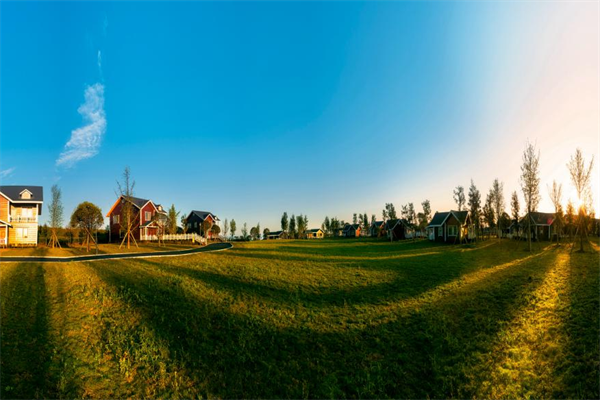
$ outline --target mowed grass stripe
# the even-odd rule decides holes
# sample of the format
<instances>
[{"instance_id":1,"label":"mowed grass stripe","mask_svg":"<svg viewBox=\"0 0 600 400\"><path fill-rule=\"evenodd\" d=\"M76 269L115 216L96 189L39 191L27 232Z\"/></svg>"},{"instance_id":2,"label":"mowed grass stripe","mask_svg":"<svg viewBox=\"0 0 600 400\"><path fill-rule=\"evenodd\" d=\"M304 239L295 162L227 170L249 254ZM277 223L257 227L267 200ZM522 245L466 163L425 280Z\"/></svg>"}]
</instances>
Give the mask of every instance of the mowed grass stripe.
<instances>
[{"instance_id":1,"label":"mowed grass stripe","mask_svg":"<svg viewBox=\"0 0 600 400\"><path fill-rule=\"evenodd\" d=\"M569 339L565 332L561 312L568 307L570 302L570 294L568 290L568 281L570 277L569 255L563 249L540 286L531 296L528 304L498 335L497 343L491 353L491 359L482 371L480 380L482 384L478 391L480 397L499 399L504 398L528 398L532 397L547 398L563 397L565 389L562 380L557 378L554 373L565 358L564 352Z\"/></svg>"}]
</instances>

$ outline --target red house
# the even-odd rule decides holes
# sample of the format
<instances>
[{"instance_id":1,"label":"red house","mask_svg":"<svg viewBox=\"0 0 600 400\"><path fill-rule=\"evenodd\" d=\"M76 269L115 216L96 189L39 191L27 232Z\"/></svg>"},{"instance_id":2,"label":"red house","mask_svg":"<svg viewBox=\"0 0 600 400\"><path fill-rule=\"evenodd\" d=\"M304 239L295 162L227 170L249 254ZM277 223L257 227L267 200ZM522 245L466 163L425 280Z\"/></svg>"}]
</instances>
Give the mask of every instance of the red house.
<instances>
[{"instance_id":1,"label":"red house","mask_svg":"<svg viewBox=\"0 0 600 400\"><path fill-rule=\"evenodd\" d=\"M131 197L133 225L132 230L136 240L144 240L148 236L157 235L158 231L158 227L156 223L153 219L156 213L164 214L165 218L167 214L163 209L161 205L155 203L150 200L133 197ZM120 196L106 215L109 219L109 241L117 241L124 237L126 226L126 222L123 218L122 211L123 202L127 201L124 196Z\"/></svg>"}]
</instances>

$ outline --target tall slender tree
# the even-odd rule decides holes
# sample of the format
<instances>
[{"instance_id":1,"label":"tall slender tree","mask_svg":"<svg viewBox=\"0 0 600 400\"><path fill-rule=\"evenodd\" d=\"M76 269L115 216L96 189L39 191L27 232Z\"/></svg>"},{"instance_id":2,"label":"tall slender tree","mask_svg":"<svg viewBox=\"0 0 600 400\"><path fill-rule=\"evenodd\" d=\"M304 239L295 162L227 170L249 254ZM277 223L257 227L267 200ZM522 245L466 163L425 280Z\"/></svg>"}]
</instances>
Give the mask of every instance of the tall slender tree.
<instances>
[{"instance_id":1,"label":"tall slender tree","mask_svg":"<svg viewBox=\"0 0 600 400\"><path fill-rule=\"evenodd\" d=\"M497 217L497 237L501 237L501 230L500 219L504 212L505 204L503 190L503 183L496 178L493 183L492 188L493 203L493 207L495 212L495 216Z\"/></svg>"},{"instance_id":2,"label":"tall slender tree","mask_svg":"<svg viewBox=\"0 0 600 400\"><path fill-rule=\"evenodd\" d=\"M294 238L296 237L296 218L292 213L292 215L289 221L289 231L288 236L293 239Z\"/></svg>"},{"instance_id":3,"label":"tall slender tree","mask_svg":"<svg viewBox=\"0 0 600 400\"><path fill-rule=\"evenodd\" d=\"M57 232L58 228L62 227L63 219L63 215L64 209L62 203L62 193L60 188L56 184L51 187L52 198L51 202L48 207L49 211L51 233L50 246L54 249L57 245L60 249L60 243L58 239Z\"/></svg>"},{"instance_id":4,"label":"tall slender tree","mask_svg":"<svg viewBox=\"0 0 600 400\"><path fill-rule=\"evenodd\" d=\"M454 191L453 190L454 195L453 197L455 202L456 202L458 207L458 211L462 211L462 209L465 203L465 200L464 187L460 185L456 187Z\"/></svg>"},{"instance_id":5,"label":"tall slender tree","mask_svg":"<svg viewBox=\"0 0 600 400\"><path fill-rule=\"evenodd\" d=\"M475 227L475 234L477 239L481 226L481 195L479 191L474 183L473 179L471 179L468 196L468 204L471 217Z\"/></svg>"},{"instance_id":6,"label":"tall slender tree","mask_svg":"<svg viewBox=\"0 0 600 400\"><path fill-rule=\"evenodd\" d=\"M176 211L174 204L172 204L168 212L168 223L167 232L170 234L176 234L177 232L177 224L180 213L179 211Z\"/></svg>"},{"instance_id":7,"label":"tall slender tree","mask_svg":"<svg viewBox=\"0 0 600 400\"><path fill-rule=\"evenodd\" d=\"M548 186L548 192L555 209L553 226L554 226L557 233L557 244L561 243L560 242L560 234L562 227L563 214L562 207L562 184L557 183L554 179L552 187Z\"/></svg>"},{"instance_id":8,"label":"tall slender tree","mask_svg":"<svg viewBox=\"0 0 600 400\"><path fill-rule=\"evenodd\" d=\"M577 211L578 217L578 227L580 243L580 252L584 251L583 242L585 237L587 240L587 211L591 208L592 200L591 187L590 187L592 171L594 162L593 155L591 160L587 166L584 158L580 149L578 147L574 156L572 156L567 166L570 174L571 180L575 189L580 203Z\"/></svg>"},{"instance_id":9,"label":"tall slender tree","mask_svg":"<svg viewBox=\"0 0 600 400\"><path fill-rule=\"evenodd\" d=\"M225 218L223 226L223 233L225 240L227 240L229 231L229 224L227 218Z\"/></svg>"},{"instance_id":10,"label":"tall slender tree","mask_svg":"<svg viewBox=\"0 0 600 400\"><path fill-rule=\"evenodd\" d=\"M281 219L281 228L284 233L287 233L289 228L289 220L287 212L284 212Z\"/></svg>"},{"instance_id":11,"label":"tall slender tree","mask_svg":"<svg viewBox=\"0 0 600 400\"><path fill-rule=\"evenodd\" d=\"M231 219L230 224L230 229L232 238L236 236L235 235L237 229L237 225L235 219Z\"/></svg>"},{"instance_id":12,"label":"tall slender tree","mask_svg":"<svg viewBox=\"0 0 600 400\"><path fill-rule=\"evenodd\" d=\"M180 221L184 234L188 233L187 232L188 227L187 226L187 216L183 215L182 215L180 219Z\"/></svg>"},{"instance_id":13,"label":"tall slender tree","mask_svg":"<svg viewBox=\"0 0 600 400\"><path fill-rule=\"evenodd\" d=\"M394 203L387 203L385 204L384 217L384 221L397 219L397 215L396 210L393 204Z\"/></svg>"},{"instance_id":14,"label":"tall slender tree","mask_svg":"<svg viewBox=\"0 0 600 400\"><path fill-rule=\"evenodd\" d=\"M120 218L123 218L120 222L121 230L124 234L123 239L119 247L120 249L124 243L127 243L127 247L129 250L131 241L138 247L133 231L137 220L133 203L133 199L135 182L131 177L130 167L125 167L123 174L123 182L117 182L119 194L121 198L121 211Z\"/></svg>"},{"instance_id":15,"label":"tall slender tree","mask_svg":"<svg viewBox=\"0 0 600 400\"><path fill-rule=\"evenodd\" d=\"M527 226L529 247L529 251L532 251L531 213L536 210L540 200L540 196L539 187L540 183L539 162L540 154L532 143L527 143L526 147L523 154L522 159L520 182L525 202L527 214Z\"/></svg>"},{"instance_id":16,"label":"tall slender tree","mask_svg":"<svg viewBox=\"0 0 600 400\"><path fill-rule=\"evenodd\" d=\"M516 191L513 191L511 198L511 215L516 228L517 226L518 228L519 221L519 217L520 207L518 195Z\"/></svg>"}]
</instances>

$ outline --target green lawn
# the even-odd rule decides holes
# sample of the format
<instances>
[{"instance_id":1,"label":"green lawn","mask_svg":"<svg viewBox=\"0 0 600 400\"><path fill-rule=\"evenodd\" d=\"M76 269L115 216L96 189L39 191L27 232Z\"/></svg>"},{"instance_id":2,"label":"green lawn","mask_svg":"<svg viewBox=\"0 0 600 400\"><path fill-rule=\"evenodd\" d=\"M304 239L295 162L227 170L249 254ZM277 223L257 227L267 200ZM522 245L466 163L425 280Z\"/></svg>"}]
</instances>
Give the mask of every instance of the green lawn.
<instances>
[{"instance_id":1,"label":"green lawn","mask_svg":"<svg viewBox=\"0 0 600 400\"><path fill-rule=\"evenodd\" d=\"M507 241L486 241L474 246L441 246L424 241L393 243L354 240L238 242L232 250L181 257L60 264L0 264L1 334L1 398L67 397L107 397L342 398L447 398L599 398L599 258L597 241L587 253L570 253L566 246L537 245L533 255L525 250L526 244Z\"/></svg>"}]
</instances>

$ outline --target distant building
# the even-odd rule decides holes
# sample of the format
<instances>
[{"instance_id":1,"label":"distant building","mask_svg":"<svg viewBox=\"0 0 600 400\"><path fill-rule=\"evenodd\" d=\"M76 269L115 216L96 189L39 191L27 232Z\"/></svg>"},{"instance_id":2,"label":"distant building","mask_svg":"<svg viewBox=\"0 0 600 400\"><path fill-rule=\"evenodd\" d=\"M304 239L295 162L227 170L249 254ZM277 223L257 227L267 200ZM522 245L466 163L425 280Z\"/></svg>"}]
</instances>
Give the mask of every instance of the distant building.
<instances>
[{"instance_id":1,"label":"distant building","mask_svg":"<svg viewBox=\"0 0 600 400\"><path fill-rule=\"evenodd\" d=\"M192 210L188 216L185 221L188 233L196 233L202 236L210 239L213 238L213 233L211 229L214 224L218 224L218 221L220 221L217 216L207 211L200 211ZM209 231L205 233L203 229L203 224L206 220L210 225Z\"/></svg>"},{"instance_id":2,"label":"distant building","mask_svg":"<svg viewBox=\"0 0 600 400\"><path fill-rule=\"evenodd\" d=\"M106 215L109 219L109 237L110 241L118 241L124 237L127 223L123 214L123 206L125 202L130 201L132 213L131 217L132 221L132 231L133 235L136 240L146 240L146 237L154 236L158 234L158 226L154 217L158 212L166 217L166 213L160 204L156 204L151 200L134 197L130 197L128 201L125 196L120 196Z\"/></svg>"},{"instance_id":3,"label":"distant building","mask_svg":"<svg viewBox=\"0 0 600 400\"><path fill-rule=\"evenodd\" d=\"M406 219L393 219L386 221L384 228L387 234L388 239L393 241L405 239L411 235L415 233Z\"/></svg>"},{"instance_id":4,"label":"distant building","mask_svg":"<svg viewBox=\"0 0 600 400\"><path fill-rule=\"evenodd\" d=\"M462 241L475 239L474 231L469 211L458 211L453 210L446 212L436 212L430 223L427 226L428 236L430 240L438 242L451 243L459 243Z\"/></svg>"},{"instance_id":5,"label":"distant building","mask_svg":"<svg viewBox=\"0 0 600 400\"><path fill-rule=\"evenodd\" d=\"M385 230L385 222L383 221L375 221L375 222L371 224L369 231L370 236L373 237L378 237L386 235Z\"/></svg>"},{"instance_id":6,"label":"distant building","mask_svg":"<svg viewBox=\"0 0 600 400\"><path fill-rule=\"evenodd\" d=\"M346 224L342 232L342 236L347 238L352 237L360 237L362 228L361 228L360 224Z\"/></svg>"},{"instance_id":7,"label":"distant building","mask_svg":"<svg viewBox=\"0 0 600 400\"><path fill-rule=\"evenodd\" d=\"M276 231L274 232L269 232L265 239L270 240L280 239L284 239L288 237L284 231Z\"/></svg>"},{"instance_id":8,"label":"distant building","mask_svg":"<svg viewBox=\"0 0 600 400\"><path fill-rule=\"evenodd\" d=\"M524 238L528 238L529 231L528 218L531 222L531 228L532 240L550 240L554 234L555 235L559 233L554 223L555 221L555 217L554 213L532 212L530 214L526 214L520 221L520 237Z\"/></svg>"},{"instance_id":9,"label":"distant building","mask_svg":"<svg viewBox=\"0 0 600 400\"><path fill-rule=\"evenodd\" d=\"M43 202L43 187L39 186L0 186L0 246L36 246L38 243L38 216L42 214Z\"/></svg>"},{"instance_id":10,"label":"distant building","mask_svg":"<svg viewBox=\"0 0 600 400\"><path fill-rule=\"evenodd\" d=\"M320 239L324 238L324 233L322 229L318 228L316 229L311 229L307 231L306 232L306 238L309 239Z\"/></svg>"}]
</instances>

